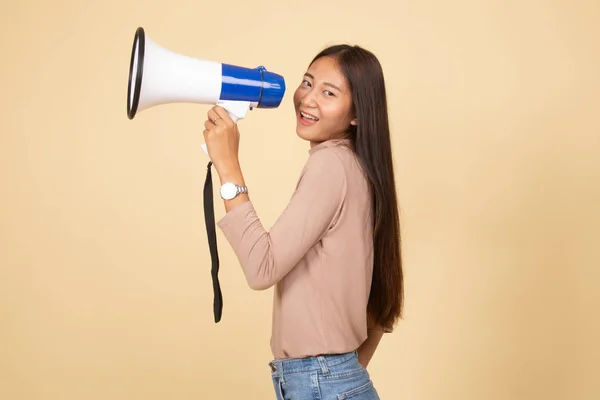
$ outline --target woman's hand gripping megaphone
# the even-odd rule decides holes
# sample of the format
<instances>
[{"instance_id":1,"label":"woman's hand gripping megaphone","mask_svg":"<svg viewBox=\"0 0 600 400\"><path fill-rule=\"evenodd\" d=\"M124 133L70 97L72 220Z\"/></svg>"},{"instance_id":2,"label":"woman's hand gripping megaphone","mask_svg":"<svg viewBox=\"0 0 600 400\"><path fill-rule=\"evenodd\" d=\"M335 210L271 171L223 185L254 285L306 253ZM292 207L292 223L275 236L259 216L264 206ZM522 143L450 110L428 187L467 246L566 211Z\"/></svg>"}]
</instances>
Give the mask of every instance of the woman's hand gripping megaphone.
<instances>
[{"instance_id":1,"label":"woman's hand gripping megaphone","mask_svg":"<svg viewBox=\"0 0 600 400\"><path fill-rule=\"evenodd\" d=\"M244 118L252 106L250 102L242 101L218 101L214 107L209 110L209 114L208 116L210 121L210 110L216 110L218 107L225 110L230 119L233 124L237 124L237 121ZM201 146L204 152L212 159L206 144L202 144ZM205 130L204 134L206 140L206 130ZM205 127L208 131L208 129L205 122ZM216 118L218 116L212 115Z\"/></svg>"},{"instance_id":2,"label":"woman's hand gripping megaphone","mask_svg":"<svg viewBox=\"0 0 600 400\"><path fill-rule=\"evenodd\" d=\"M250 103L246 102L219 102L207 112L207 119L204 124L205 129L203 132L205 143L201 146L211 160L217 171L219 171L228 165L236 165L238 161L239 138L240 134L237 125L238 120L244 118L247 112L250 108Z\"/></svg>"}]
</instances>

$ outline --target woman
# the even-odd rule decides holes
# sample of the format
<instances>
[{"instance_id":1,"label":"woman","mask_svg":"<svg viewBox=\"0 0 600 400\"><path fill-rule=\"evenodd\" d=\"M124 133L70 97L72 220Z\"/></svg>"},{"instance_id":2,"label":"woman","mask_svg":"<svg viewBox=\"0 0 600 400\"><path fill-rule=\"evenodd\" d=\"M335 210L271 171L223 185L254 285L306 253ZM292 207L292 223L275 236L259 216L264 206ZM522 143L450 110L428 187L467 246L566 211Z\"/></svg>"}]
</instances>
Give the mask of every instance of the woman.
<instances>
[{"instance_id":1,"label":"woman","mask_svg":"<svg viewBox=\"0 0 600 400\"><path fill-rule=\"evenodd\" d=\"M251 288L262 291L275 285L271 345L274 359L269 363L277 399L379 399L366 368L384 332L391 332L400 317L403 303L403 283L399 224L384 78L380 63L372 53L357 46L340 45L326 48L314 58L294 94L298 136L310 143L309 155L289 204L269 232L264 229L250 200L238 158L239 132L225 110L217 106L209 110L204 135L210 157L223 185L240 188L224 198L226 215L217 223L236 254Z\"/></svg>"}]
</instances>

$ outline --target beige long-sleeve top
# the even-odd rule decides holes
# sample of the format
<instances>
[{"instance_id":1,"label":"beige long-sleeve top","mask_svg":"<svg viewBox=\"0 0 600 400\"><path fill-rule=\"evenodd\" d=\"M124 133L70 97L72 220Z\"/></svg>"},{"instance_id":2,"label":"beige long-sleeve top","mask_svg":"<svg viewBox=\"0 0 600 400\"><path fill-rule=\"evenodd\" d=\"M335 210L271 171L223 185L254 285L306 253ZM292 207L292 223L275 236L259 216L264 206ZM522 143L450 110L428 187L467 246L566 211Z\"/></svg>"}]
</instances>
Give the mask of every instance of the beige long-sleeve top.
<instances>
[{"instance_id":1,"label":"beige long-sleeve top","mask_svg":"<svg viewBox=\"0 0 600 400\"><path fill-rule=\"evenodd\" d=\"M287 207L269 231L264 228L250 200L230 210L217 224L236 254L250 287L260 291L274 286L271 348L274 358L297 358L330 353L341 353L354 350L367 338L367 316L366 311L372 277L373 253L371 218L371 202L366 178L356 156L345 138L323 142L309 150L309 156Z\"/></svg>"}]
</instances>

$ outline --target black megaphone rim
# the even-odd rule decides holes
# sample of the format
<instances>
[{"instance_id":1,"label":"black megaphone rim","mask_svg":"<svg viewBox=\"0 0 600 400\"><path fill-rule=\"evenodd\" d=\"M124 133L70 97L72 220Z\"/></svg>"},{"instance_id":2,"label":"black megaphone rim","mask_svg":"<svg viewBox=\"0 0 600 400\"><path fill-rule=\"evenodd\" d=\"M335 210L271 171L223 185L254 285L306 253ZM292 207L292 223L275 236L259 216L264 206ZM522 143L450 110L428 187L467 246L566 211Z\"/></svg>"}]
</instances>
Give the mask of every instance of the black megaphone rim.
<instances>
[{"instance_id":1,"label":"black megaphone rim","mask_svg":"<svg viewBox=\"0 0 600 400\"><path fill-rule=\"evenodd\" d=\"M131 54L129 72L129 76L127 96L127 114L129 119L133 119L136 114L139 102L142 82L145 50L145 33L143 28L139 27L136 31L134 38ZM134 72L134 63L136 56L136 47L138 48L137 57L138 55L137 67ZM135 87L132 88L132 80L135 72ZM133 101L131 101L131 92L133 89Z\"/></svg>"}]
</instances>

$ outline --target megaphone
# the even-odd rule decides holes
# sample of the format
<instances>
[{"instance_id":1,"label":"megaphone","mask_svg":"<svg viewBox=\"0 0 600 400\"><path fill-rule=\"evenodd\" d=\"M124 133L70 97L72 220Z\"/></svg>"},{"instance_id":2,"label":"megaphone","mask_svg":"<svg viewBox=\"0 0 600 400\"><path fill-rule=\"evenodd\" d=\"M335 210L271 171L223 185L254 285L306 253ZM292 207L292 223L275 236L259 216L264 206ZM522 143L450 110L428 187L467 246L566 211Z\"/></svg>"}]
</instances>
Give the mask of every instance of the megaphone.
<instances>
[{"instance_id":1,"label":"megaphone","mask_svg":"<svg viewBox=\"0 0 600 400\"><path fill-rule=\"evenodd\" d=\"M182 102L187 103L212 104L224 107L234 122L245 117L248 111L254 108L275 108L279 106L284 96L286 88L284 78L280 75L269 71L263 66L249 68L213 61L195 58L173 52L158 45L147 37L143 28L139 26L135 33L130 61L127 97L127 117L132 120L138 112L157 105ZM203 143L202 148L208 154L206 147Z\"/></svg>"}]
</instances>

